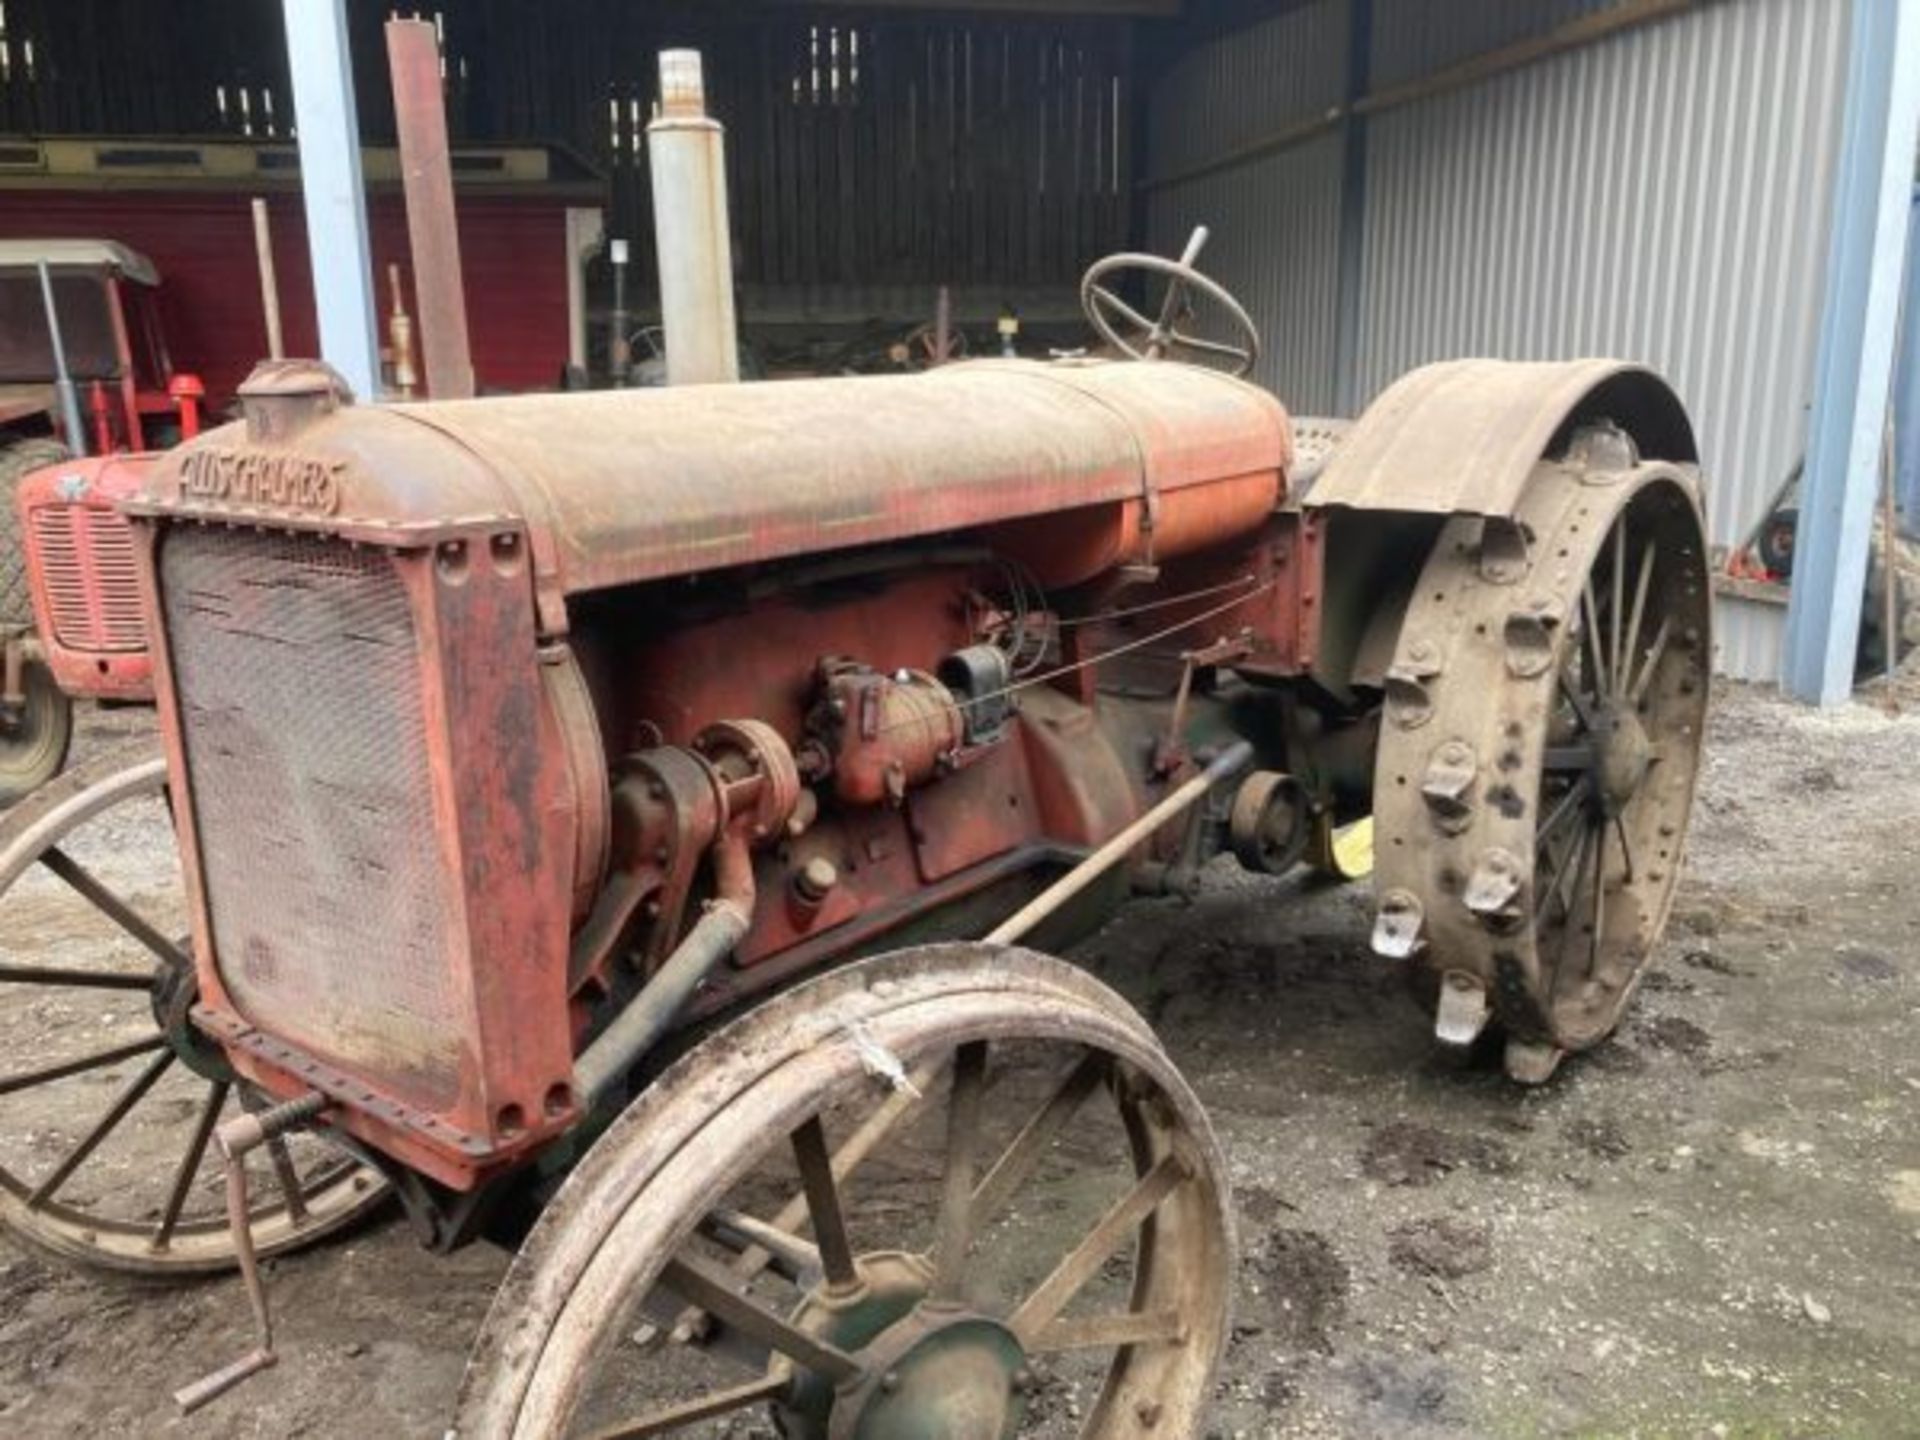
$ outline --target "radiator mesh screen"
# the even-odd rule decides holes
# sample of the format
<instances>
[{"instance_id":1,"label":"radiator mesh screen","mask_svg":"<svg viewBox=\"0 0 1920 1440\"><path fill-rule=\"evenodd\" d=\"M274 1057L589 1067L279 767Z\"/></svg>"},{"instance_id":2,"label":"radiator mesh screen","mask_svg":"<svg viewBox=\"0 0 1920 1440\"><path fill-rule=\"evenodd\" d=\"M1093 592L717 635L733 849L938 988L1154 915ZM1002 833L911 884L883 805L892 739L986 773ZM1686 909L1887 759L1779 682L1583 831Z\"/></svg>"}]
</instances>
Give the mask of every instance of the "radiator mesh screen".
<instances>
[{"instance_id":1,"label":"radiator mesh screen","mask_svg":"<svg viewBox=\"0 0 1920 1440\"><path fill-rule=\"evenodd\" d=\"M458 931L455 887L442 862L434 822L421 667L411 609L391 558L382 552L304 536L183 527L166 535L161 554L163 605L219 971L237 1007L251 1024L425 1108L443 1107L456 1094L461 1028L450 972Z\"/></svg>"}]
</instances>

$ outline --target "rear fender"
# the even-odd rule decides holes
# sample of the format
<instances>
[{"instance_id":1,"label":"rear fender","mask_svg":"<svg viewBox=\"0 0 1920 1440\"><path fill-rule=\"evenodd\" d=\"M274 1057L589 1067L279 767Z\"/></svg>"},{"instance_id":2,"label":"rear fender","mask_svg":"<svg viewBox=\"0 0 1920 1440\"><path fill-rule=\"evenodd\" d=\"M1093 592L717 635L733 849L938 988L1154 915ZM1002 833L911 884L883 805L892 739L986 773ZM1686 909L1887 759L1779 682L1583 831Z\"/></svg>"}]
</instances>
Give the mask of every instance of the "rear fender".
<instances>
[{"instance_id":1,"label":"rear fender","mask_svg":"<svg viewBox=\"0 0 1920 1440\"><path fill-rule=\"evenodd\" d=\"M1380 395L1339 443L1305 503L1312 507L1438 515L1511 515L1538 459L1563 453L1577 428L1609 419L1632 438L1640 458L1697 466L1697 444L1684 408L1669 384L1651 370L1614 359L1537 363L1473 359L1433 364L1408 373Z\"/></svg>"},{"instance_id":2,"label":"rear fender","mask_svg":"<svg viewBox=\"0 0 1920 1440\"><path fill-rule=\"evenodd\" d=\"M1697 472L1698 448L1685 409L1669 384L1649 369L1613 359L1538 363L1472 359L1433 364L1411 372L1388 387L1350 428L1332 438L1330 455L1302 501L1304 509L1327 512L1327 592L1314 677L1333 694L1351 700L1355 689L1375 689L1428 551L1448 518L1459 515L1511 518L1539 459L1566 455L1578 430L1611 422L1631 443L1637 459L1661 459Z\"/></svg>"}]
</instances>

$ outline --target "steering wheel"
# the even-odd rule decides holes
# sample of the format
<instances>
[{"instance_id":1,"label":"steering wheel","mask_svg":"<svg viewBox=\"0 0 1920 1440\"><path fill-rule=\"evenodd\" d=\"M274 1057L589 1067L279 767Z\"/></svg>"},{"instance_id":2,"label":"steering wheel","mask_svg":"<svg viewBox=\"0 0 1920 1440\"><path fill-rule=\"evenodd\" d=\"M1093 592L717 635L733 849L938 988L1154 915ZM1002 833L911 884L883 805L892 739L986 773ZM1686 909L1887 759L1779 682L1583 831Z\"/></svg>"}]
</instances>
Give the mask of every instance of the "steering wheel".
<instances>
[{"instance_id":1,"label":"steering wheel","mask_svg":"<svg viewBox=\"0 0 1920 1440\"><path fill-rule=\"evenodd\" d=\"M1229 373L1237 377L1250 373L1260 354L1259 331L1238 301L1222 286L1193 267L1209 233L1205 226L1195 229L1179 261L1146 253L1118 253L1099 260L1088 269L1081 283L1081 304L1090 324L1105 341L1135 360L1158 361L1179 350L1232 361ZM1121 298L1108 283L1108 277L1131 269L1168 277L1158 319L1149 319ZM1187 333L1179 328L1181 321L1192 317L1187 291L1197 291L1224 310L1234 332L1228 341Z\"/></svg>"}]
</instances>

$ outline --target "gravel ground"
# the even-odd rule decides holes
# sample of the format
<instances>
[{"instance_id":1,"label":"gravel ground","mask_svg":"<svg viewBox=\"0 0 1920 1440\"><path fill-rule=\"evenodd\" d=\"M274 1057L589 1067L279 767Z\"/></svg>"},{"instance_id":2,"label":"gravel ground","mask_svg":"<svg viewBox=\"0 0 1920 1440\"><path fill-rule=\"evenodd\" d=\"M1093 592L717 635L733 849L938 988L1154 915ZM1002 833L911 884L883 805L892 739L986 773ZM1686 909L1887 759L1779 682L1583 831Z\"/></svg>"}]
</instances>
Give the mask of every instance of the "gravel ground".
<instances>
[{"instance_id":1,"label":"gravel ground","mask_svg":"<svg viewBox=\"0 0 1920 1440\"><path fill-rule=\"evenodd\" d=\"M1214 1116L1232 1163L1243 1239L1237 1326L1213 1421L1220 1436L1890 1436L1920 1433L1920 975L1913 836L1920 831L1918 687L1908 684L1836 713L1816 713L1737 687L1718 696L1688 876L1660 964L1621 1036L1535 1092L1511 1088L1490 1056L1439 1057L1399 974L1367 954L1367 893L1253 881L1222 868L1197 903L1141 902L1078 952L1154 1020ZM470 1336L506 1263L485 1246L433 1259L391 1220L272 1267L285 1353L280 1368L191 1422L172 1417L168 1390L245 1347L246 1306L231 1282L160 1288L72 1272L0 1242L0 1432L23 1435L436 1436Z\"/></svg>"}]
</instances>

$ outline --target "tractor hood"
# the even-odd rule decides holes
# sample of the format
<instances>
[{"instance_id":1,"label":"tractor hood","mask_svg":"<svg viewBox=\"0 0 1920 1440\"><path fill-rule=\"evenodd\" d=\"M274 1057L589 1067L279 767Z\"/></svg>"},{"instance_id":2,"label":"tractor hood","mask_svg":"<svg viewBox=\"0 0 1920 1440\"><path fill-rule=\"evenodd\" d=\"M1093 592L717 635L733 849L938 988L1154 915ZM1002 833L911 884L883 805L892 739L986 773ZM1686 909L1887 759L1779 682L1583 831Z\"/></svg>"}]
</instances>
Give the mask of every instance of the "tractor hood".
<instances>
[{"instance_id":1,"label":"tractor hood","mask_svg":"<svg viewBox=\"0 0 1920 1440\"><path fill-rule=\"evenodd\" d=\"M374 544L418 547L505 526L526 527L544 599L694 572L943 533L1115 502L1139 502L1150 515L1157 496L1227 480L1270 480L1255 509L1271 510L1292 448L1287 414L1267 391L1211 371L1169 363L979 361L906 377L861 377L373 406L352 405L334 373L309 361L263 365L240 391L245 418L177 449L163 462L132 513L317 531Z\"/></svg>"}]
</instances>

